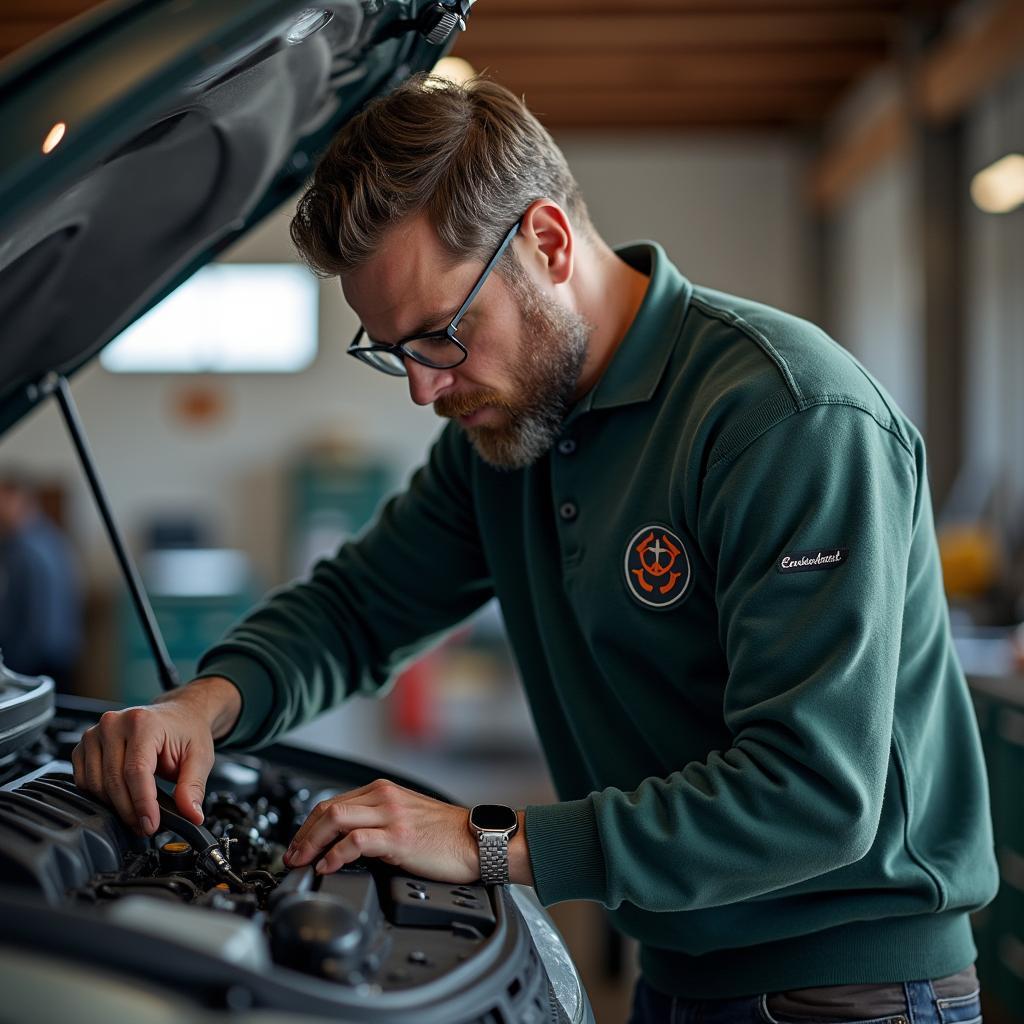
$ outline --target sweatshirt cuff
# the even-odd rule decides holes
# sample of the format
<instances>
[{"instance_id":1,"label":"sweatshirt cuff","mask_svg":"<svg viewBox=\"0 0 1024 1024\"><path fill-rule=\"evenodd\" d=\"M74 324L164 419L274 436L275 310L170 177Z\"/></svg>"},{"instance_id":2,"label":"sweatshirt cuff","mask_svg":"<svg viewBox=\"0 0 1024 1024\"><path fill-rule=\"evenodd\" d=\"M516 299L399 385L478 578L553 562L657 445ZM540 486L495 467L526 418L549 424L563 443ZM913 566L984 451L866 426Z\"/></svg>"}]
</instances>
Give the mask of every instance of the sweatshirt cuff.
<instances>
[{"instance_id":1,"label":"sweatshirt cuff","mask_svg":"<svg viewBox=\"0 0 1024 1024\"><path fill-rule=\"evenodd\" d=\"M553 804L527 806L525 813L525 828L528 850L538 900L545 906L567 900L579 899L603 902L606 896L606 871L592 800L587 798Z\"/></svg>"},{"instance_id":2,"label":"sweatshirt cuff","mask_svg":"<svg viewBox=\"0 0 1024 1024\"><path fill-rule=\"evenodd\" d=\"M241 655L224 654L202 664L194 679L219 676L231 682L238 690L241 697L241 709L237 720L231 731L224 737L215 741L215 750L252 745L259 741L262 728L270 716L274 703L274 690L272 678L258 661Z\"/></svg>"}]
</instances>

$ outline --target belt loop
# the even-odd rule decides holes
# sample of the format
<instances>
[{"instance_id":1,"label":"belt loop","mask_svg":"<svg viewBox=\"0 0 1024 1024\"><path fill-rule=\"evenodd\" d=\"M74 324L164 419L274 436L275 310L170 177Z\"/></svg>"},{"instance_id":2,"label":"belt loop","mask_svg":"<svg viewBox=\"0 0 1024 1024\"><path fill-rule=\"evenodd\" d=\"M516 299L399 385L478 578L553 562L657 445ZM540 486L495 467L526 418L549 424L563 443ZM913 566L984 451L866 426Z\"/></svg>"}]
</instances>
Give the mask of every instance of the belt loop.
<instances>
[{"instance_id":1,"label":"belt loop","mask_svg":"<svg viewBox=\"0 0 1024 1024\"><path fill-rule=\"evenodd\" d=\"M671 1024L684 1024L684 1011L681 997L674 995L671 998L669 1020Z\"/></svg>"},{"instance_id":2,"label":"belt loop","mask_svg":"<svg viewBox=\"0 0 1024 1024\"><path fill-rule=\"evenodd\" d=\"M935 1024L936 1019L934 1001L929 999L930 985L926 982L912 981L903 983L906 999L909 1024Z\"/></svg>"}]
</instances>

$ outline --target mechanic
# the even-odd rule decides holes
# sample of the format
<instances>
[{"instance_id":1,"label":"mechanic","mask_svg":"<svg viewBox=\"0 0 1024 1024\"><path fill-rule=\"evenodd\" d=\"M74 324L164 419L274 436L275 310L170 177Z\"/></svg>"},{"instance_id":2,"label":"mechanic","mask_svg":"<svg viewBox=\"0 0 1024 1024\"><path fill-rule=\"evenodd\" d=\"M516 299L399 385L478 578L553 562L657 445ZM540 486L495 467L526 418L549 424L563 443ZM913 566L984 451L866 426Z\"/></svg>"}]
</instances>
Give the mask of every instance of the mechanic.
<instances>
[{"instance_id":1,"label":"mechanic","mask_svg":"<svg viewBox=\"0 0 1024 1024\"><path fill-rule=\"evenodd\" d=\"M78 784L111 800L126 821L149 834L157 820L153 773L175 780L177 805L197 821L215 749L259 747L353 694L380 692L402 665L496 594L560 801L524 809L451 807L382 780L318 804L296 837L285 862L331 872L362 855L451 882L506 880L533 885L545 906L570 898L601 902L617 928L639 940L641 975L634 993L633 1021L676 1020L695 1007L724 1020L965 1020L979 1013L969 914L992 899L997 883L984 765L967 685L951 644L920 435L881 387L817 326L766 306L692 285L653 241L612 250L599 236L560 149L516 97L485 79L462 86L417 77L369 105L334 138L299 203L291 234L304 260L321 275L336 277L362 325L350 350L365 363L407 380L412 400L449 419L423 466L365 534L316 566L309 579L274 593L202 658L196 680L144 707L106 713L73 753Z\"/></svg>"},{"instance_id":2,"label":"mechanic","mask_svg":"<svg viewBox=\"0 0 1024 1024\"><path fill-rule=\"evenodd\" d=\"M0 657L6 667L22 674L50 676L60 692L74 693L74 672L81 645L81 596L77 561L67 537L40 507L32 477L19 467L10 466L0 469Z\"/></svg>"}]
</instances>

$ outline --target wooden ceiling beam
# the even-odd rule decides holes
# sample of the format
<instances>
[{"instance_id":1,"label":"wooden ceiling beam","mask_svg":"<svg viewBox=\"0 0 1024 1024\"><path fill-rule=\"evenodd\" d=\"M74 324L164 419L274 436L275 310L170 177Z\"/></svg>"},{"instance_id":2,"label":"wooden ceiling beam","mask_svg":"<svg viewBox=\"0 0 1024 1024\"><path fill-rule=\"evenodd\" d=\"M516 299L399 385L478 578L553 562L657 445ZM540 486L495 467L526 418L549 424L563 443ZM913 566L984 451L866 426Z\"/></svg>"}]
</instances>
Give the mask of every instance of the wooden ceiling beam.
<instances>
[{"instance_id":1,"label":"wooden ceiling beam","mask_svg":"<svg viewBox=\"0 0 1024 1024\"><path fill-rule=\"evenodd\" d=\"M487 11L457 43L454 51L461 55L477 49L493 52L504 50L558 53L637 50L645 52L707 50L721 51L757 49L763 51L776 47L864 45L874 47L885 46L899 22L889 11L868 11L828 13L708 14L622 15L555 16L551 14L499 16Z\"/></svg>"},{"instance_id":2,"label":"wooden ceiling beam","mask_svg":"<svg viewBox=\"0 0 1024 1024\"><path fill-rule=\"evenodd\" d=\"M895 97L882 109L847 129L824 150L811 170L808 189L812 202L824 211L838 206L877 164L898 152L908 142L914 117L934 123L948 121L959 115L1012 69L1024 66L1024 7L1019 0L1002 0L991 7L969 26L953 30L922 56L907 89Z\"/></svg>"},{"instance_id":3,"label":"wooden ceiling beam","mask_svg":"<svg viewBox=\"0 0 1024 1024\"><path fill-rule=\"evenodd\" d=\"M689 123L704 125L750 124L769 120L776 124L809 124L819 119L832 101L830 96L797 89L766 89L751 97L750 90L719 90L712 94L704 90L666 91L617 90L591 91L584 98L575 93L552 90L539 90L525 94L525 101L542 123L552 126L594 127L612 125L636 127L671 126Z\"/></svg>"},{"instance_id":4,"label":"wooden ceiling beam","mask_svg":"<svg viewBox=\"0 0 1024 1024\"><path fill-rule=\"evenodd\" d=\"M909 0L482 0L478 12L486 10L487 16L572 15L610 14L618 16L672 13L739 13L745 15L760 13L838 11L861 12L866 10L899 13L907 8ZM951 0L919 0L934 6L937 1L948 7Z\"/></svg>"},{"instance_id":5,"label":"wooden ceiling beam","mask_svg":"<svg viewBox=\"0 0 1024 1024\"><path fill-rule=\"evenodd\" d=\"M723 59L713 54L695 54L680 58L667 54L607 54L600 57L573 55L557 58L507 53L489 54L483 51L461 52L477 70L514 89L553 88L582 94L600 88L677 89L692 87L745 86L755 91L761 88L789 85L814 88L822 84L840 86L878 62L878 55L872 50L842 50L833 52L815 51L796 54L746 54L741 57Z\"/></svg>"},{"instance_id":6,"label":"wooden ceiling beam","mask_svg":"<svg viewBox=\"0 0 1024 1024\"><path fill-rule=\"evenodd\" d=\"M1024 64L1024 4L1017 0L1004 0L989 16L977 19L937 46L926 58L917 77L914 100L924 116L934 121L948 120L967 108L977 97L1011 70Z\"/></svg>"},{"instance_id":7,"label":"wooden ceiling beam","mask_svg":"<svg viewBox=\"0 0 1024 1024\"><path fill-rule=\"evenodd\" d=\"M6 55L24 46L43 35L58 25L41 21L27 20L16 22L0 21L0 55Z\"/></svg>"},{"instance_id":8,"label":"wooden ceiling beam","mask_svg":"<svg viewBox=\"0 0 1024 1024\"><path fill-rule=\"evenodd\" d=\"M3 0L2 22L24 20L31 20L60 23L98 5L98 0Z\"/></svg>"},{"instance_id":9,"label":"wooden ceiling beam","mask_svg":"<svg viewBox=\"0 0 1024 1024\"><path fill-rule=\"evenodd\" d=\"M738 111L730 115L704 111L684 111L677 117L656 118L645 114L644 118L625 120L607 112L595 111L593 115L580 118L567 111L564 120L547 117L544 125L558 139L569 133L577 133L587 136L599 133L603 135L635 135L645 134L654 136L670 134L674 137L692 134L704 137L713 135L738 136L760 135L776 138L780 135L805 134L813 125L805 120L782 116L768 115L751 116Z\"/></svg>"}]
</instances>

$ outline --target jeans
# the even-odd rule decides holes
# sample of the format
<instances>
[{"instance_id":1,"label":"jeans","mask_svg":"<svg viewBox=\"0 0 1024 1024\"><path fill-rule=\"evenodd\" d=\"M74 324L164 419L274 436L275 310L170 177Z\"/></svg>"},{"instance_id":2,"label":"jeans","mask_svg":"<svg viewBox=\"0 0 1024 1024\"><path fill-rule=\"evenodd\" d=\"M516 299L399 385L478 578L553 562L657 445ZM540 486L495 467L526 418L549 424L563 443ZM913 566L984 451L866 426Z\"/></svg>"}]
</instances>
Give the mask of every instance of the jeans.
<instances>
[{"instance_id":1,"label":"jeans","mask_svg":"<svg viewBox=\"0 0 1024 1024\"><path fill-rule=\"evenodd\" d=\"M769 994L729 999L691 999L666 995L655 990L641 977L636 984L629 1024L818 1024L824 1020L829 1024L837 1024L838 1019L831 1011L818 1016L802 1014L780 1015L768 1007ZM943 998L937 995L930 980L903 982L906 1001L906 1012L880 1016L865 1017L852 1012L845 1020L845 1024L971 1024L982 1024L979 992Z\"/></svg>"}]
</instances>

